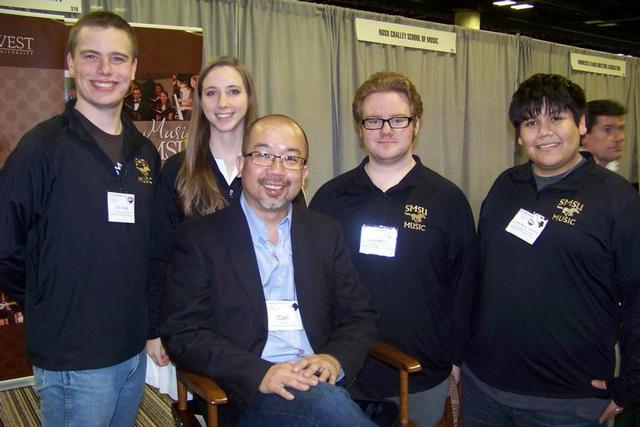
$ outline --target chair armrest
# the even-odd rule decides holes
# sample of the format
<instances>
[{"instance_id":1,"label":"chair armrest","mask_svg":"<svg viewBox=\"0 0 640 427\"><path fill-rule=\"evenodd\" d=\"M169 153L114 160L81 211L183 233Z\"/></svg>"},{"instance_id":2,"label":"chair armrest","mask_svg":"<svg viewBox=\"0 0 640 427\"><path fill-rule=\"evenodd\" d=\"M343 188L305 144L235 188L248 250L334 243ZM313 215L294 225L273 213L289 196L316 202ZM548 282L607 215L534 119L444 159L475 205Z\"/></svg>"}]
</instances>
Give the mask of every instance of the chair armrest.
<instances>
[{"instance_id":1,"label":"chair armrest","mask_svg":"<svg viewBox=\"0 0 640 427\"><path fill-rule=\"evenodd\" d=\"M182 382L190 391L198 395L212 405L218 405L227 403L227 395L217 383L211 378L205 375L199 374L181 369L177 367L176 372L178 381Z\"/></svg>"},{"instance_id":2,"label":"chair armrest","mask_svg":"<svg viewBox=\"0 0 640 427\"><path fill-rule=\"evenodd\" d=\"M419 361L401 350L383 341L378 341L374 346L370 353L373 357L399 370L407 371L409 373L420 372L422 369Z\"/></svg>"}]
</instances>

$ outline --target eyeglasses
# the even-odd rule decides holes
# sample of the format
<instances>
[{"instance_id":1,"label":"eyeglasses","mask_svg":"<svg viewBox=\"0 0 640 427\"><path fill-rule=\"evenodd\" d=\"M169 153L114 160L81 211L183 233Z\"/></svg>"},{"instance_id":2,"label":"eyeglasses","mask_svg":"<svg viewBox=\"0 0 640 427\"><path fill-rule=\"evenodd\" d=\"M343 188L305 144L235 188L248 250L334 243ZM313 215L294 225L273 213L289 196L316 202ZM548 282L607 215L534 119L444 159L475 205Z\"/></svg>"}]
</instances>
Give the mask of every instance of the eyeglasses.
<instances>
[{"instance_id":1,"label":"eyeglasses","mask_svg":"<svg viewBox=\"0 0 640 427\"><path fill-rule=\"evenodd\" d=\"M280 159L284 168L292 170L301 170L306 164L307 160L301 157L288 155L277 155L269 153L257 151L254 151L243 155L243 157L249 157L252 163L256 165L268 167L272 165L276 159Z\"/></svg>"},{"instance_id":2,"label":"eyeglasses","mask_svg":"<svg viewBox=\"0 0 640 427\"><path fill-rule=\"evenodd\" d=\"M388 119L376 118L367 118L361 121L364 128L368 130L378 130L383 128L385 123L388 123L392 129L400 129L407 128L411 122L415 119L415 116L410 117L402 116L395 116Z\"/></svg>"}]
</instances>

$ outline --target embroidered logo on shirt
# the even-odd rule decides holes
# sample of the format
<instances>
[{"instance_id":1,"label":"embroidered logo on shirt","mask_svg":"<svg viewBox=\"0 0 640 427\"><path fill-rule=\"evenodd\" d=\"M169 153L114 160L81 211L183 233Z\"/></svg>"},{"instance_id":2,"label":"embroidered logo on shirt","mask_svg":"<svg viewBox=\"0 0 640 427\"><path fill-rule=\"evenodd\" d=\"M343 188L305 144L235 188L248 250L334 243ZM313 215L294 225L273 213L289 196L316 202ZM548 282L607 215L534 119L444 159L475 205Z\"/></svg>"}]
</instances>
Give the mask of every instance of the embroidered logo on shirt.
<instances>
[{"instance_id":1,"label":"embroidered logo on shirt","mask_svg":"<svg viewBox=\"0 0 640 427\"><path fill-rule=\"evenodd\" d=\"M135 158L135 166L139 173L138 181L144 184L152 184L152 179L150 175L151 170L148 164L145 159Z\"/></svg>"},{"instance_id":2,"label":"embroidered logo on shirt","mask_svg":"<svg viewBox=\"0 0 640 427\"><path fill-rule=\"evenodd\" d=\"M584 204L580 202L574 200L568 199L561 199L556 207L559 211L559 213L553 214L551 219L560 222L566 223L570 225L575 225L577 218L584 208Z\"/></svg>"},{"instance_id":3,"label":"embroidered logo on shirt","mask_svg":"<svg viewBox=\"0 0 640 427\"><path fill-rule=\"evenodd\" d=\"M426 225L422 223L424 222L427 216L427 208L421 206L415 205L405 205L404 214L411 219L408 221L404 221L404 228L413 230L426 231Z\"/></svg>"}]
</instances>

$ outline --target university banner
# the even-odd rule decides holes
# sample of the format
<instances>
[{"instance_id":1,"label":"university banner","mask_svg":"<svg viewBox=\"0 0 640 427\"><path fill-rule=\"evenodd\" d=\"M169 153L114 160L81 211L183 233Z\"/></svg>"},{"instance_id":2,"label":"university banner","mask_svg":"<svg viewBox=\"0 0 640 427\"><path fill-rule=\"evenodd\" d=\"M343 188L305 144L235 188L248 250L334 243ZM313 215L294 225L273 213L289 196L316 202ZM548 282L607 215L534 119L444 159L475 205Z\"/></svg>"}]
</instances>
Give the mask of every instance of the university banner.
<instances>
[{"instance_id":1,"label":"university banner","mask_svg":"<svg viewBox=\"0 0 640 427\"><path fill-rule=\"evenodd\" d=\"M63 21L0 13L0 92L2 96L0 104L0 169L4 164L7 157L24 133L38 123L62 111L64 98L64 56L66 36L68 31Z\"/></svg>"},{"instance_id":2,"label":"university banner","mask_svg":"<svg viewBox=\"0 0 640 427\"><path fill-rule=\"evenodd\" d=\"M67 28L62 20L45 19L36 17L0 13L0 92L2 96L0 103L0 168L23 134L36 124L62 111L64 98L64 56ZM26 354L23 314L21 308L4 290L0 289L0 382L0 389L23 385L21 378L32 376L32 372Z\"/></svg>"}]
</instances>

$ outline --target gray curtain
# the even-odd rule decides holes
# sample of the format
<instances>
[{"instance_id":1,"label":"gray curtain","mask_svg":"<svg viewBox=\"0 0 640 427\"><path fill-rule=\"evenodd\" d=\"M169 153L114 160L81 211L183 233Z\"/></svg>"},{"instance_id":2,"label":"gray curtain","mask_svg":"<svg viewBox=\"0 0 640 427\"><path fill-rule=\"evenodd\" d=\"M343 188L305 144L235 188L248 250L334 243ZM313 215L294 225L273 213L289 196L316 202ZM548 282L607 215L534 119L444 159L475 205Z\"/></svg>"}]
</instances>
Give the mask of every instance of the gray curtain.
<instances>
[{"instance_id":1,"label":"gray curtain","mask_svg":"<svg viewBox=\"0 0 640 427\"><path fill-rule=\"evenodd\" d=\"M588 99L607 97L618 100L628 107L625 154L620 173L632 181L638 181L637 118L640 108L640 60L624 56L627 67L627 77L619 77L573 72L570 67L569 51L622 59L617 56L510 35L487 32L341 8L286 0L84 0L85 11L96 6L119 13L132 22L202 27L204 34L203 62L219 54L234 54L247 64L256 81L260 114L281 113L294 117L306 129L311 145L310 160L311 174L306 187L308 198L327 180L356 166L363 156L351 116L351 101L356 88L372 73L382 70L394 70L407 74L415 83L423 98L424 112L415 151L426 165L458 184L466 194L476 216L490 185L500 172L521 160L507 116L510 97L519 82L537 72L553 72L569 77L585 89ZM457 54L451 54L361 42L355 36L355 17L457 32ZM179 51L175 60L179 65Z\"/></svg>"}]
</instances>

